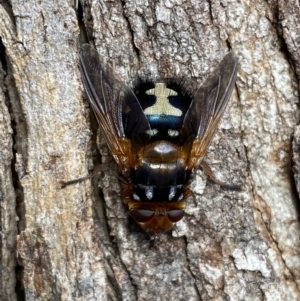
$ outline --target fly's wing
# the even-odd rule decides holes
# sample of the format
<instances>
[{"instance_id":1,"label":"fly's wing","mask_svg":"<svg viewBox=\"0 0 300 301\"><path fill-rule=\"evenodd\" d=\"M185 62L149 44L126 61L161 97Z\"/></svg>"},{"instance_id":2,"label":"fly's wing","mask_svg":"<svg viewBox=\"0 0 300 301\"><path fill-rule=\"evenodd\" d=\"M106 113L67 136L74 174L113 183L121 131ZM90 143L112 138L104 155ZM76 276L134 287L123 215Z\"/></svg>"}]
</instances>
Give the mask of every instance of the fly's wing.
<instances>
[{"instance_id":1,"label":"fly's wing","mask_svg":"<svg viewBox=\"0 0 300 301\"><path fill-rule=\"evenodd\" d=\"M188 162L188 168L191 169L199 165L205 154L209 145L213 135L224 112L231 95L236 79L239 64L236 56L233 52L229 52L223 59L215 70L211 74L197 92L185 117L181 133L181 139L186 140L191 136L196 137L192 145Z\"/></svg>"},{"instance_id":2,"label":"fly's wing","mask_svg":"<svg viewBox=\"0 0 300 301\"><path fill-rule=\"evenodd\" d=\"M133 134L144 138L146 131L150 129L148 121L136 97L133 92L119 81L115 76L113 71L108 69L104 69L99 56L96 50L88 44L84 44L81 49L80 56L80 69L83 83L85 90L98 122L102 129L111 152L116 161L122 168L126 170L130 168L133 161L132 157L133 155L131 151L132 147L131 137Z\"/></svg>"}]
</instances>

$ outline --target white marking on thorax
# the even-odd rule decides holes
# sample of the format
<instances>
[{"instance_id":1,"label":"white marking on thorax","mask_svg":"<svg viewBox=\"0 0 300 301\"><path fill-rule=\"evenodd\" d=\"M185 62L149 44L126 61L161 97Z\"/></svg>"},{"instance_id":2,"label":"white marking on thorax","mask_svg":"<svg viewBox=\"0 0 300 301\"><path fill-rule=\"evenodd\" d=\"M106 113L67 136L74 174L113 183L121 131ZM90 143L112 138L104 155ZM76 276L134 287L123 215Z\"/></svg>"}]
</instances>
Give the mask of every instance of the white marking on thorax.
<instances>
[{"instance_id":1,"label":"white marking on thorax","mask_svg":"<svg viewBox=\"0 0 300 301\"><path fill-rule=\"evenodd\" d=\"M140 201L140 199L138 195L134 193L133 194L133 199L137 201Z\"/></svg>"},{"instance_id":2,"label":"white marking on thorax","mask_svg":"<svg viewBox=\"0 0 300 301\"><path fill-rule=\"evenodd\" d=\"M148 200L151 200L153 197L153 187L151 186L147 186L145 190L145 194Z\"/></svg>"},{"instance_id":3,"label":"white marking on thorax","mask_svg":"<svg viewBox=\"0 0 300 301\"><path fill-rule=\"evenodd\" d=\"M169 199L170 202L174 197L176 193L176 189L175 186L171 186L169 193L168 199Z\"/></svg>"},{"instance_id":4,"label":"white marking on thorax","mask_svg":"<svg viewBox=\"0 0 300 301\"><path fill-rule=\"evenodd\" d=\"M149 89L151 90L146 91L146 94L156 96L156 103L152 106L146 109L144 112L147 115L160 115L164 114L167 115L180 116L182 115L182 111L173 106L169 103L168 96L174 96L178 95L178 93L172 89L168 89L164 83L156 83L154 89Z\"/></svg>"}]
</instances>

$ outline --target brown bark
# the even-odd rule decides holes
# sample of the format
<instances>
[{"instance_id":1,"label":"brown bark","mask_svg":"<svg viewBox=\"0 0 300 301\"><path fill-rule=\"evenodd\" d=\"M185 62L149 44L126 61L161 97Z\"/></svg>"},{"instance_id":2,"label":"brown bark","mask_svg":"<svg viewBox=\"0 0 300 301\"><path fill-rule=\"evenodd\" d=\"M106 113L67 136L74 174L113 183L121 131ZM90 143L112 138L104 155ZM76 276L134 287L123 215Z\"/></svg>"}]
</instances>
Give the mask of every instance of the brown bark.
<instances>
[{"instance_id":1,"label":"brown bark","mask_svg":"<svg viewBox=\"0 0 300 301\"><path fill-rule=\"evenodd\" d=\"M299 120L298 97L299 76L300 10L297 1L169 1L86 1L83 7L83 23L73 1L13 1L0 2L0 107L0 125L1 275L0 300L195 300L298 300L300 275L300 237L298 198L292 172L292 135ZM188 202L185 217L172 232L151 243L148 236L131 221L122 202L116 164L110 162L107 148L100 138L99 146L103 167L100 178L100 192L95 178L61 189L59 181L76 179L87 174L98 160L94 126L83 91L78 68L78 52L80 45L87 38L92 41L105 61L113 66L120 78L129 82L136 74L186 77L200 83L229 50L234 50L240 59L241 66L234 92L206 158L212 168L222 173L229 182L242 182L241 191L226 190L210 181L199 168L191 184L194 195ZM293 151L296 179L298 179L298 151L299 139L296 134Z\"/></svg>"}]
</instances>

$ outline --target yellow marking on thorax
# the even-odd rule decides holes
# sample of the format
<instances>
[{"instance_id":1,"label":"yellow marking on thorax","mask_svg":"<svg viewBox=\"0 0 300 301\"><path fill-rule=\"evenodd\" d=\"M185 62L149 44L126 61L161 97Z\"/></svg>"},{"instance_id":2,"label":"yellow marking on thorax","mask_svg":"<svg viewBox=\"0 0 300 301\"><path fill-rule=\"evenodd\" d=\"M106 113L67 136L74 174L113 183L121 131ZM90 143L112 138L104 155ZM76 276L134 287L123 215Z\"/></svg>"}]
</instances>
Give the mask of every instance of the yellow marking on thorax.
<instances>
[{"instance_id":1,"label":"yellow marking on thorax","mask_svg":"<svg viewBox=\"0 0 300 301\"><path fill-rule=\"evenodd\" d=\"M168 96L175 96L179 93L171 89L168 89L164 83L156 83L154 89L151 89L147 91L146 90L146 94L156 96L156 103L152 106L146 109L144 112L147 115L156 115L156 114L160 115L164 114L167 115L180 116L182 115L182 111L173 106L169 103Z\"/></svg>"}]
</instances>

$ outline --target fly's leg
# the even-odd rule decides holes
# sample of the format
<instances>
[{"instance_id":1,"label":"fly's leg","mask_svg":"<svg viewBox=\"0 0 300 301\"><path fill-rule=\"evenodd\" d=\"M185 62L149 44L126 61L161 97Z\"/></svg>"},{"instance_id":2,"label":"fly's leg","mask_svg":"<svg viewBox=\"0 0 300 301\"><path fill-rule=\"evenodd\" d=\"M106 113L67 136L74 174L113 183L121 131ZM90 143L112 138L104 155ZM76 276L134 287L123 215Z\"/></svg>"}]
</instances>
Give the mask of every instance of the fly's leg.
<instances>
[{"instance_id":1,"label":"fly's leg","mask_svg":"<svg viewBox=\"0 0 300 301\"><path fill-rule=\"evenodd\" d=\"M106 165L111 163L112 161L112 159L111 159L104 163L102 163L95 168L89 175L82 177L69 181L60 181L61 187L62 189L68 186L78 183L82 182L91 178L95 176L102 171L103 167Z\"/></svg>"},{"instance_id":2,"label":"fly's leg","mask_svg":"<svg viewBox=\"0 0 300 301\"><path fill-rule=\"evenodd\" d=\"M206 162L202 161L201 164L201 166L206 175L208 176L210 180L224 188L232 190L240 190L241 188L241 184L239 184L227 183L225 179L223 179L222 175L214 173L210 167Z\"/></svg>"}]
</instances>

